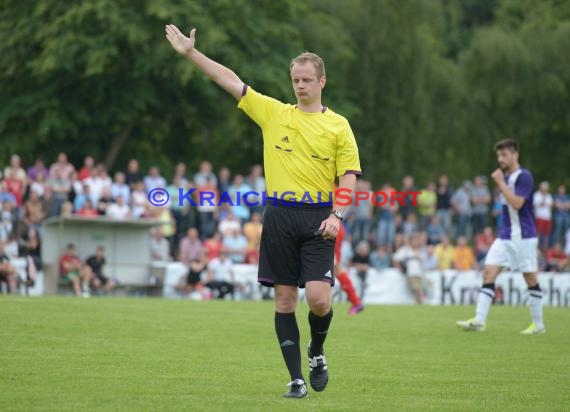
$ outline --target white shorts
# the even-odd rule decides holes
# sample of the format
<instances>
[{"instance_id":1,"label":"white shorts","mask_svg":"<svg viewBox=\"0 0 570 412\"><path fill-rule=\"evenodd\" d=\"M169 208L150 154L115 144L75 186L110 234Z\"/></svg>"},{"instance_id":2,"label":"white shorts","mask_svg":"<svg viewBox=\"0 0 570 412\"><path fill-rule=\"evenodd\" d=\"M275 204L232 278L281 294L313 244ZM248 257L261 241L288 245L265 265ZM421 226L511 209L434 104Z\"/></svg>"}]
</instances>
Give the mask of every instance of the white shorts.
<instances>
[{"instance_id":1,"label":"white shorts","mask_svg":"<svg viewBox=\"0 0 570 412\"><path fill-rule=\"evenodd\" d=\"M501 266L517 272L528 273L532 273L537 271L537 258L538 238L527 238L525 239L510 240L502 239L496 239L493 243L486 257L485 265Z\"/></svg>"}]
</instances>

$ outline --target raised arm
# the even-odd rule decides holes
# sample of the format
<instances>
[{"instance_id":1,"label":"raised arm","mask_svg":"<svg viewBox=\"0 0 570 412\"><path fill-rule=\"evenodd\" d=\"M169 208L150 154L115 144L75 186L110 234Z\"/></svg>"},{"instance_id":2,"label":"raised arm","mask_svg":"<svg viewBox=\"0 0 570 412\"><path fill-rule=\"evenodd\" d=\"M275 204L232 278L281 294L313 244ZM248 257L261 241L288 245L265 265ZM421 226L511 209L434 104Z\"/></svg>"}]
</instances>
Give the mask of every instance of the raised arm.
<instances>
[{"instance_id":1,"label":"raised arm","mask_svg":"<svg viewBox=\"0 0 570 412\"><path fill-rule=\"evenodd\" d=\"M167 40L176 51L186 57L196 66L201 70L211 79L230 94L238 101L241 99L244 84L238 76L233 71L214 61L198 51L195 47L195 38L196 28L191 30L189 37L184 36L176 26L170 24L165 27Z\"/></svg>"}]
</instances>

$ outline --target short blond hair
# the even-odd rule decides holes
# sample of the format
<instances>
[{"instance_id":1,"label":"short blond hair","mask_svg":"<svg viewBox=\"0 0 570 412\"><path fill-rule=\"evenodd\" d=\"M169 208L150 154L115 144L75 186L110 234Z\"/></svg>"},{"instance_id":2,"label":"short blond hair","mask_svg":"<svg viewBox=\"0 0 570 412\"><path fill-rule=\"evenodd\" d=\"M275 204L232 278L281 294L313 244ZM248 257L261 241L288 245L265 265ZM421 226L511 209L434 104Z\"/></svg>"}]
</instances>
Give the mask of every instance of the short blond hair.
<instances>
[{"instance_id":1,"label":"short blond hair","mask_svg":"<svg viewBox=\"0 0 570 412\"><path fill-rule=\"evenodd\" d=\"M304 52L292 60L290 66L290 71L295 63L304 64L308 62L312 63L316 70L317 78L319 79L325 75L325 69L324 62L321 57L314 53L308 52Z\"/></svg>"}]
</instances>

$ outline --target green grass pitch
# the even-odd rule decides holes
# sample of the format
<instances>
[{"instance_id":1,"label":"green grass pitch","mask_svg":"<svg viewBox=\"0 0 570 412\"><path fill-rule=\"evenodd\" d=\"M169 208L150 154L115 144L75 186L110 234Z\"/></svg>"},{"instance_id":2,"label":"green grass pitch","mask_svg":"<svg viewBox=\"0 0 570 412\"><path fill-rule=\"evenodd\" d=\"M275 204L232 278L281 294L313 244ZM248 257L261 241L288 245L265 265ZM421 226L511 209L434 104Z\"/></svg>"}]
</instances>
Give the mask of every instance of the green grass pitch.
<instances>
[{"instance_id":1,"label":"green grass pitch","mask_svg":"<svg viewBox=\"0 0 570 412\"><path fill-rule=\"evenodd\" d=\"M289 379L274 332L272 302L178 301L157 299L44 297L30 298L0 296L0 410L63 410L250 411L492 411L570 411L570 312L568 308L556 309L545 308L546 335L523 336L518 333L529 324L528 307L492 307L486 333L471 333L458 330L455 320L471 317L474 307L370 306L358 316L348 317L346 304L336 305L333 322L325 348L331 374L328 388L322 393L309 392L309 397L300 401L282 398ZM309 338L306 307L303 303L297 312L302 337L303 367L308 380L308 369L305 351Z\"/></svg>"}]
</instances>

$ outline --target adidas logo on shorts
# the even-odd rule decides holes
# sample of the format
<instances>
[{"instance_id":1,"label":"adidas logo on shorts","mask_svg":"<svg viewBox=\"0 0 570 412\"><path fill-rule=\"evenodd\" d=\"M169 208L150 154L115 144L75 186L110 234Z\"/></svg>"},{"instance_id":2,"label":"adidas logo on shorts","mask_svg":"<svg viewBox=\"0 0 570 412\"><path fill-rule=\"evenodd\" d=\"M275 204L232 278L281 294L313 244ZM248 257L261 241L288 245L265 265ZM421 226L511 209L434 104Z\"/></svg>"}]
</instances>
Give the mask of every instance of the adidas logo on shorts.
<instances>
[{"instance_id":1,"label":"adidas logo on shorts","mask_svg":"<svg viewBox=\"0 0 570 412\"><path fill-rule=\"evenodd\" d=\"M324 277L331 278L332 278L332 274L330 270L324 274Z\"/></svg>"}]
</instances>

